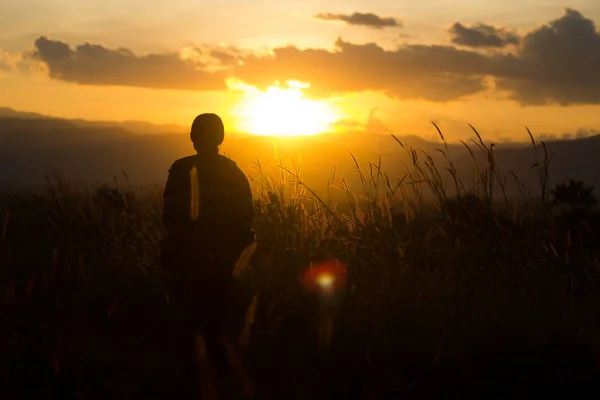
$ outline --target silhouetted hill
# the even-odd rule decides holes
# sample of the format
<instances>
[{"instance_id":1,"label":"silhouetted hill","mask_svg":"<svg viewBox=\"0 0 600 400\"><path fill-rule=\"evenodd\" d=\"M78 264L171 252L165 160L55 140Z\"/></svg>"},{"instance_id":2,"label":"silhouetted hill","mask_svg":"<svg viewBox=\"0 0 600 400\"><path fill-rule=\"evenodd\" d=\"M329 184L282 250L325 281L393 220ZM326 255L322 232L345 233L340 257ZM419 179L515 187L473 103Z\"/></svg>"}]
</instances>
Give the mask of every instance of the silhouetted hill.
<instances>
[{"instance_id":1,"label":"silhouetted hill","mask_svg":"<svg viewBox=\"0 0 600 400\"><path fill-rule=\"evenodd\" d=\"M77 127L88 128L119 128L142 134L155 134L178 133L185 133L187 128L178 125L170 124L155 124L144 121L91 121L80 119L62 119L51 117L36 113L24 112L5 107L0 107L0 119L41 119L46 121L55 120L59 120L69 122Z\"/></svg>"},{"instance_id":2,"label":"silhouetted hill","mask_svg":"<svg viewBox=\"0 0 600 400\"><path fill-rule=\"evenodd\" d=\"M172 126L163 133L161 126L145 123L118 123L63 120L2 108L0 112L0 184L29 185L42 183L46 174L54 171L71 180L84 183L109 180L125 171L132 185L163 184L170 165L176 158L189 155L192 151L185 128ZM230 156L248 173L257 176L252 166L257 159L265 165L276 165L276 155L285 160L301 161L301 174L306 183L323 192L333 171L337 167L337 176L345 178L351 186L357 187L360 182L351 153L355 156L361 166L368 169L368 162L376 163L382 158L382 167L392 178L406 175L405 163L411 158L391 136L354 132L348 132L301 138L277 138L246 135L238 135L228 138L223 148L224 153ZM578 178L593 186L600 187L600 174L596 157L600 149L600 135L582 139L551 141L546 144L553 157L550 171L553 184ZM535 172L531 167L535 160L534 151L530 144L500 143L495 148L496 163L501 171L515 173L521 181L533 190L539 186ZM414 135L398 138L405 144L431 155L439 170L446 170L444 155L436 149L445 150L442 143L429 142ZM471 184L473 160L463 144L450 144L448 148L465 183ZM472 145L479 162L485 162L485 157ZM518 193L516 187L509 187L511 196Z\"/></svg>"},{"instance_id":3,"label":"silhouetted hill","mask_svg":"<svg viewBox=\"0 0 600 400\"><path fill-rule=\"evenodd\" d=\"M51 117L45 116L41 114L28 112L17 111L11 108L5 107L0 107L0 118L8 118L31 119L54 119Z\"/></svg>"}]
</instances>

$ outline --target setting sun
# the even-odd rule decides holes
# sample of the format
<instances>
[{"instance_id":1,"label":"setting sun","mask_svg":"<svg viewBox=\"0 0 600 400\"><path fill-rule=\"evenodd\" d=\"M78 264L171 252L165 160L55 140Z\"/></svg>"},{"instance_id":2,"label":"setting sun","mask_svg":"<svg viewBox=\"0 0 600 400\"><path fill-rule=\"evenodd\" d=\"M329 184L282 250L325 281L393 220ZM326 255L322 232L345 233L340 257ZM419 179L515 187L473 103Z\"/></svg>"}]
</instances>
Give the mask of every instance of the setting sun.
<instances>
[{"instance_id":1,"label":"setting sun","mask_svg":"<svg viewBox=\"0 0 600 400\"><path fill-rule=\"evenodd\" d=\"M288 81L286 87L275 85L270 87L265 91L261 91L254 87L246 85L240 82L229 82L229 88L244 91L244 99L236 106L232 112L237 120L239 130L256 135L278 136L282 137L307 136L333 131L332 124L339 119L339 113L335 106L328 101L320 100L312 100L305 97L302 91L310 85L294 81Z\"/></svg>"}]
</instances>

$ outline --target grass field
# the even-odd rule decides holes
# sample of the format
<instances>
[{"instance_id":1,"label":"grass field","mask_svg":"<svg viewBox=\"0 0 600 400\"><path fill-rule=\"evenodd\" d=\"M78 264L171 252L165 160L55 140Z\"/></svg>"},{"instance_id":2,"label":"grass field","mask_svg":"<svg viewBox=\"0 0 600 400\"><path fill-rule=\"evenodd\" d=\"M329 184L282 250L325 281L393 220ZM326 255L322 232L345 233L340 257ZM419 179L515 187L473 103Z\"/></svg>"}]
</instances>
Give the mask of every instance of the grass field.
<instances>
[{"instance_id":1,"label":"grass field","mask_svg":"<svg viewBox=\"0 0 600 400\"><path fill-rule=\"evenodd\" d=\"M592 394L600 373L599 291L600 256L598 216L590 209L573 207L560 213L554 205L547 172L551 156L532 137L533 170L539 176L540 188L524 191L518 200L502 196L507 185L519 185L518 178L495 169L493 148L481 140L469 144L474 159L472 182L461 181L444 146L440 150L447 158L446 165L436 165L430 156L398 142L398 151L412 155L403 177L387 176L382 162L356 166L364 187L353 191L332 171L330 194L316 194L303 184L299 169L282 164L275 169L257 165L255 180L257 249L239 277L259 298L247 356L259 398L424 398L463 394L533 397L542 393L573 395ZM116 182L85 191L54 175L44 191L4 196L1 205L0 261L2 398L178 398L179 372L174 353L176 345L174 308L166 293L168 279L159 268L161 188L133 193ZM323 302L304 288L299 277L311 263L336 259L347 265L347 282L326 303L333 322L332 341L326 352L317 346L317 317Z\"/></svg>"}]
</instances>

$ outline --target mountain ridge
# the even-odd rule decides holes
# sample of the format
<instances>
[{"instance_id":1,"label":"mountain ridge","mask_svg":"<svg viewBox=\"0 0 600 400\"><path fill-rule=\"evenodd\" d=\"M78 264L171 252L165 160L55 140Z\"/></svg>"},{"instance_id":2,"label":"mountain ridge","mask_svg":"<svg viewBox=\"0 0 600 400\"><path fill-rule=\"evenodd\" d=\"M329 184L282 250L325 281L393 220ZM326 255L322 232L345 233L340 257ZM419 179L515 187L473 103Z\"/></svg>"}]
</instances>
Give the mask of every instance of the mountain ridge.
<instances>
[{"instance_id":1,"label":"mountain ridge","mask_svg":"<svg viewBox=\"0 0 600 400\"><path fill-rule=\"evenodd\" d=\"M124 170L134 185L163 184L171 164L175 159L194 153L186 131L175 134L169 132L148 134L133 131L118 124L77 123L72 120L48 117L35 113L26 113L0 108L0 183L40 184L48 173L58 171L64 178L77 182L110 181ZM329 178L335 169L338 177L343 177L355 190L361 190L362 185L354 160L365 170L382 160L382 168L392 178L404 176L411 161L410 157L391 135L370 134L366 132L344 132L297 138L281 138L251 135L228 136L222 148L223 153L235 160L242 169L255 180L261 179L255 168L257 160L275 169L281 160L289 166L301 161L301 176L305 183L324 194L327 190ZM596 161L600 148L600 135L588 137L544 142L553 156L549 171L552 185L572 179L581 180L595 187L600 187L600 172ZM515 173L529 187L535 189L537 177L531 167L536 161L532 144L498 143L494 149L496 163L503 174ZM417 150L418 155L429 154L442 172L446 170L444 153L447 149L442 142L432 142L413 134L397 138L404 144ZM472 182L474 161L463 144L449 143L448 149L464 182ZM485 156L473 143L471 147L480 162L485 162ZM539 140L537 150L541 155L542 147Z\"/></svg>"}]
</instances>

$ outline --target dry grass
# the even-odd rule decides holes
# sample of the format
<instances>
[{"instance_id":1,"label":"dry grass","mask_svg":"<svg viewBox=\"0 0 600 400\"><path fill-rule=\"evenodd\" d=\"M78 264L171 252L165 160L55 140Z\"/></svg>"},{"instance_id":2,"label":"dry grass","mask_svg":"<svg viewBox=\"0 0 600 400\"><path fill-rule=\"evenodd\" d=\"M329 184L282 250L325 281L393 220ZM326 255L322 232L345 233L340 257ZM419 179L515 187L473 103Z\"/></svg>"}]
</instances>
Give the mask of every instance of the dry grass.
<instances>
[{"instance_id":1,"label":"dry grass","mask_svg":"<svg viewBox=\"0 0 600 400\"><path fill-rule=\"evenodd\" d=\"M364 370L400 358L410 365L427 365L457 362L470 374L479 371L474 357L485 354L491 357L550 348L574 349L587 343L597 330L593 318L598 298L599 249L591 228L565 231L552 213L547 171L552 156L531 137L540 187L534 191L524 188L513 173L503 174L496 168L493 144L487 144L473 127L477 140L465 144L473 159L472 182L461 181L447 146L439 149L445 163L394 138L410 159L402 176L388 176L382 160L362 166L354 159L363 187L359 190L351 189L345 179L332 172L329 193L317 194L303 183L300 165L280 163L276 168L267 168L257 161L255 178L260 183L256 198L257 245L240 278L259 295L255 326L249 342L250 355L257 354L262 363L257 371L267 374L276 354L268 348L284 349L290 364L301 364L313 339L308 328L315 316L315 300L306 293L297 277L312 262L335 257L348 265L348 283L337 295L332 309L335 332L331 356ZM149 321L168 319L169 307L164 295L165 278L157 265L160 236L160 189L140 194L122 188L118 183L98 186L94 191L83 191L54 175L50 178L45 192L8 198L0 236L0 264L3 323L2 334L7 363L1 367L11 376L19 374L18 362L33 356L48 360L56 373L76 375L83 358L102 352L102 344L90 342L89 332L105 332L110 324L118 325L126 337L137 337ZM521 187L522 199L509 199L506 194L508 184ZM164 333L144 332L157 341L169 336L167 328ZM427 212L427 205L433 205L435 212Z\"/></svg>"}]
</instances>

